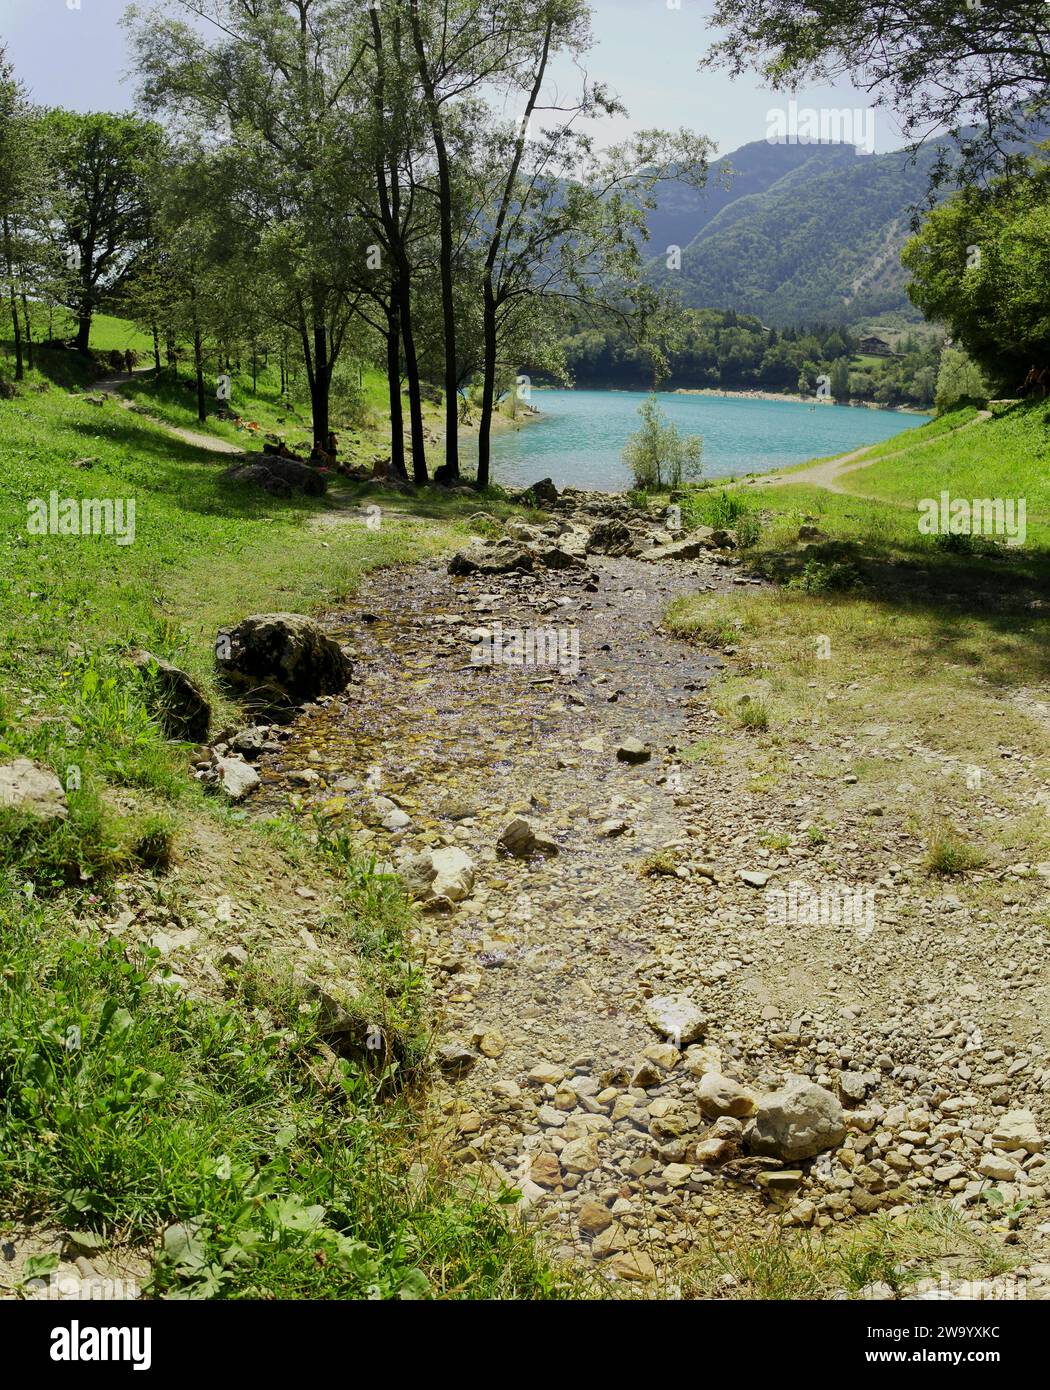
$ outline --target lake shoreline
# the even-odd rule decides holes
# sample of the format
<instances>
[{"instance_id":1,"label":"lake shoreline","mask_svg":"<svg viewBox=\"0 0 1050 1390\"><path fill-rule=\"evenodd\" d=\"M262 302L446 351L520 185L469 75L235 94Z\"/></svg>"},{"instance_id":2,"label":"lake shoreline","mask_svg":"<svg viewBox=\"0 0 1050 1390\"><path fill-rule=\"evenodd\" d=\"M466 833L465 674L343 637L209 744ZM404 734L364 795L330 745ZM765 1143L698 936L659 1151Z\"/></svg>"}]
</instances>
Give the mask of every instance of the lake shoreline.
<instances>
[{"instance_id":1,"label":"lake shoreline","mask_svg":"<svg viewBox=\"0 0 1050 1390\"><path fill-rule=\"evenodd\" d=\"M857 399L846 402L824 401L794 393L776 392L750 388L731 389L710 387L700 388L677 387L666 390L657 390L656 395L681 396L702 396L729 399L748 399L775 402L787 402L817 406L842 406L847 408L886 411L903 414L932 415L934 408L911 405L893 405ZM651 394L641 387L587 385L569 388L542 386L533 386L532 390L537 393L566 390L591 391L612 394Z\"/></svg>"},{"instance_id":2,"label":"lake shoreline","mask_svg":"<svg viewBox=\"0 0 1050 1390\"><path fill-rule=\"evenodd\" d=\"M676 395L698 395L734 399L738 398L771 401L784 401L809 405L822 408L838 406L855 409L859 408L908 414L928 415L933 410L911 405L890 405L856 399L842 402L817 399L793 393L777 393L751 389L727 390L720 388L676 388L665 394Z\"/></svg>"},{"instance_id":3,"label":"lake shoreline","mask_svg":"<svg viewBox=\"0 0 1050 1390\"><path fill-rule=\"evenodd\" d=\"M660 409L683 436L697 434L703 438L703 475L708 480L728 483L745 476L759 476L872 445L926 422L928 413L881 410L817 410L817 402L759 392L724 393L708 387L660 393ZM623 460L624 447L640 426L637 411L649 393L587 389L535 388L531 402L493 436L492 479L520 491L540 478L549 477L557 485L615 493L631 490L631 475ZM476 455L476 432L462 432L463 468L468 472ZM541 423L543 429L521 428Z\"/></svg>"}]
</instances>

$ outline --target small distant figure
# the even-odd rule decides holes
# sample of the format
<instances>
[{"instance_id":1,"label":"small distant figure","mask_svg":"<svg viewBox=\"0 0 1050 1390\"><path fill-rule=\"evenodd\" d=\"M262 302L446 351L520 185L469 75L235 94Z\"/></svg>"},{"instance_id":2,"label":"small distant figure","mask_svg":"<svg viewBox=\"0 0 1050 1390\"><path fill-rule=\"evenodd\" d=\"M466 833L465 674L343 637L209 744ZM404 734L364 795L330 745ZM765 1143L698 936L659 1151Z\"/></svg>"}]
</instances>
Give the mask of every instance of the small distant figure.
<instances>
[{"instance_id":1,"label":"small distant figure","mask_svg":"<svg viewBox=\"0 0 1050 1390\"><path fill-rule=\"evenodd\" d=\"M338 441L334 432L329 432L327 438L327 443L326 448L328 457L332 466L337 465L338 449Z\"/></svg>"},{"instance_id":2,"label":"small distant figure","mask_svg":"<svg viewBox=\"0 0 1050 1390\"><path fill-rule=\"evenodd\" d=\"M137 355L133 350L127 349L124 354L124 367L126 372L130 375L134 371L137 361Z\"/></svg>"},{"instance_id":3,"label":"small distant figure","mask_svg":"<svg viewBox=\"0 0 1050 1390\"><path fill-rule=\"evenodd\" d=\"M323 449L319 443L315 441L313 445L311 453L308 460L309 465L316 468L325 468L329 466L330 462L328 453Z\"/></svg>"}]
</instances>

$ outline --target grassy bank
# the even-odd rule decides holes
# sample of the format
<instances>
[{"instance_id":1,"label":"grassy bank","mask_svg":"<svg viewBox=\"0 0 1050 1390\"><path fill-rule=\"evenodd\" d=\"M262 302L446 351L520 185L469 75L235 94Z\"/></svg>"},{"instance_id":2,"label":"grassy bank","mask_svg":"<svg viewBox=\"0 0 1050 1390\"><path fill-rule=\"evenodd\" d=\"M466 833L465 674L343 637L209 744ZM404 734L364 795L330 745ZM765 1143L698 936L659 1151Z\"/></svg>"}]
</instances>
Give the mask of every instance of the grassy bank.
<instances>
[{"instance_id":1,"label":"grassy bank","mask_svg":"<svg viewBox=\"0 0 1050 1390\"><path fill-rule=\"evenodd\" d=\"M731 671L720 687L720 703L735 724L747 716L760 730L774 762L795 744L858 749L856 771L885 812L909 822L931 843L953 826L965 827L979 860L1038 862L1050 858L1050 834L1044 814L1014 794L1004 773L1002 749L1021 749L1037 775L1050 775L1050 739L1041 711L1050 678L1050 644L1043 615L1050 578L1050 499L1044 471L1050 437L1043 405L1017 408L952 436L974 413L963 412L869 451L876 463L843 477L843 484L885 500L864 500L801 484L705 491L685 503L691 519L739 526L747 540L746 567L777 581L775 588L680 599L668 613L673 630L732 652ZM945 489L954 497L1027 497L1028 538L1020 548L918 534L916 501ZM945 773L902 783L900 748L924 751ZM963 774L968 767L980 770L983 793L998 809L977 814ZM835 813L841 758L829 757L826 768L829 816ZM817 528L819 537L799 540L800 527ZM883 726L882 739L868 736Z\"/></svg>"},{"instance_id":2,"label":"grassy bank","mask_svg":"<svg viewBox=\"0 0 1050 1390\"><path fill-rule=\"evenodd\" d=\"M322 499L274 499L227 481L228 460L174 438L145 415L68 391L91 376L70 354L52 353L0 409L0 591L5 619L0 644L0 760L28 755L55 769L68 790L69 820L49 832L6 814L0 822L0 1224L41 1243L25 1274L44 1275L68 1255L67 1234L101 1261L132 1252L153 1292L226 1297L543 1297L572 1292L516 1225L512 1198L452 1185L443 1175L439 1146L422 1123L419 1086L429 1033L425 974L413 948L413 913L397 884L321 823L251 820L204 794L188 774L188 749L162 739L126 654L142 645L188 669L213 697L216 729L233 712L214 682L214 631L250 611L331 609L372 567L417 561L462 542L472 499L375 497L383 507L380 529L368 530L357 506L368 490ZM61 497L135 500L135 539L28 534L27 504L54 491ZM189 425L158 383L135 383L143 408ZM258 397L250 406L264 419L273 397Z\"/></svg>"}]
</instances>

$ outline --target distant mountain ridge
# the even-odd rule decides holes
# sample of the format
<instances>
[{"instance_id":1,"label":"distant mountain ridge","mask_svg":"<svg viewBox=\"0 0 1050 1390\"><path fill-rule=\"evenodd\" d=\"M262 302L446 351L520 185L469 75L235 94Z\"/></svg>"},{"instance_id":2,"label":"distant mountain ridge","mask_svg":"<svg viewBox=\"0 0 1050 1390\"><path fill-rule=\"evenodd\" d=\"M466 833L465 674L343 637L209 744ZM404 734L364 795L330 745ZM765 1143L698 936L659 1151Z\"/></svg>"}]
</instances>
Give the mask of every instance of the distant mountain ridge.
<instances>
[{"instance_id":1,"label":"distant mountain ridge","mask_svg":"<svg viewBox=\"0 0 1050 1390\"><path fill-rule=\"evenodd\" d=\"M678 286L688 307L721 307L758 315L770 326L818 322L851 324L889 311L917 321L920 317L905 294L906 276L899 263L899 251L910 234L913 209L925 201L935 148L865 155L843 143L774 143L756 141L713 163L707 188L698 190L676 180L660 187L657 206L649 213L648 274L655 283ZM681 268L668 267L674 246L680 248Z\"/></svg>"}]
</instances>

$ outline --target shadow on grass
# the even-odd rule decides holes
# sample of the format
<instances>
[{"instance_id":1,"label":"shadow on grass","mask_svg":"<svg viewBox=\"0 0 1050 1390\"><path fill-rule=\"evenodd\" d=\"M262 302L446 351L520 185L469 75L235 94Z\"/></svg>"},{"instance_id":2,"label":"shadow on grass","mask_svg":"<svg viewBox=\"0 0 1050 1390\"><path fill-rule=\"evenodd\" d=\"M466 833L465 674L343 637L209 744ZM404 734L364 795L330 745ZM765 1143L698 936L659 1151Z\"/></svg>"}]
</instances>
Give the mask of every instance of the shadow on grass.
<instances>
[{"instance_id":1,"label":"shadow on grass","mask_svg":"<svg viewBox=\"0 0 1050 1390\"><path fill-rule=\"evenodd\" d=\"M250 483L237 482L226 476L229 469L254 460L256 455L214 454L137 421L135 415L122 412L120 417L110 415L99 428L78 421L70 427L93 442L103 432L109 441L132 452L137 457L119 465L126 476L155 493L173 498L180 508L202 514L249 520L280 516L303 515L324 509L324 499L301 496L282 498L263 493ZM158 466L152 473L139 460L148 455Z\"/></svg>"},{"instance_id":2,"label":"shadow on grass","mask_svg":"<svg viewBox=\"0 0 1050 1390\"><path fill-rule=\"evenodd\" d=\"M933 640L938 658L981 670L990 681L1006 686L1018 684L1016 639L1023 636L1029 645L1032 673L1041 678L1050 677L1050 625L1044 615L1050 604L1050 550L1028 545L1021 551L998 550L988 555L954 553L935 544L932 538L917 536L913 541L865 539L825 543L764 553L752 566L773 580L829 600L852 597L907 613L923 613L933 622Z\"/></svg>"}]
</instances>

